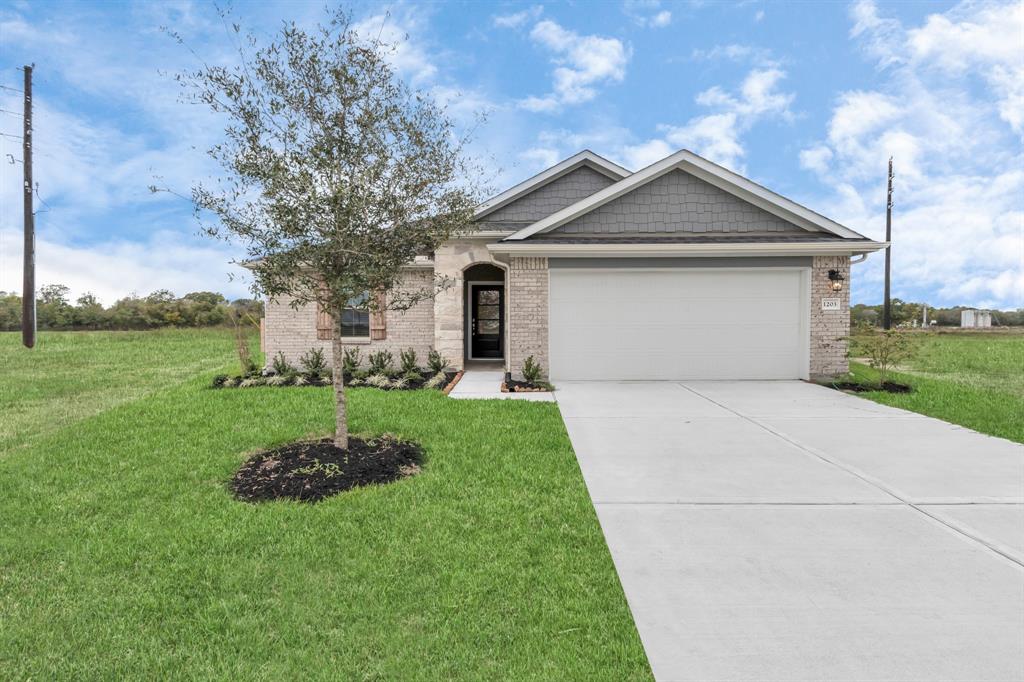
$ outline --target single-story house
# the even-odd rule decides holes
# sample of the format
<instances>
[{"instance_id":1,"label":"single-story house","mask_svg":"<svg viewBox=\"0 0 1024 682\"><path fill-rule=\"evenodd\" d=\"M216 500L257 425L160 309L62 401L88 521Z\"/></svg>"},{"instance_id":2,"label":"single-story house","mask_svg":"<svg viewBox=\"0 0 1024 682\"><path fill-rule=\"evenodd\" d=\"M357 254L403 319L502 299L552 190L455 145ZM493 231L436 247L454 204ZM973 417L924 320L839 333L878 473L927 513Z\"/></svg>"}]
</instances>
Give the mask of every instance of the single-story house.
<instances>
[{"instance_id":1,"label":"single-story house","mask_svg":"<svg viewBox=\"0 0 1024 682\"><path fill-rule=\"evenodd\" d=\"M448 275L456 284L405 312L346 310L342 327L345 343L394 351L411 347L422 357L435 348L457 369L478 360L499 361L516 377L528 356L534 356L552 380L814 379L847 372L846 340L849 330L849 286L851 257L862 257L885 246L684 149L633 174L590 151L581 152L482 203L474 216L475 229L408 265L404 279L410 287L429 286L435 273ZM331 320L311 305L294 309L285 298L266 302L263 345L268 360L280 351L292 362L310 348L330 346Z\"/></svg>"}]
</instances>

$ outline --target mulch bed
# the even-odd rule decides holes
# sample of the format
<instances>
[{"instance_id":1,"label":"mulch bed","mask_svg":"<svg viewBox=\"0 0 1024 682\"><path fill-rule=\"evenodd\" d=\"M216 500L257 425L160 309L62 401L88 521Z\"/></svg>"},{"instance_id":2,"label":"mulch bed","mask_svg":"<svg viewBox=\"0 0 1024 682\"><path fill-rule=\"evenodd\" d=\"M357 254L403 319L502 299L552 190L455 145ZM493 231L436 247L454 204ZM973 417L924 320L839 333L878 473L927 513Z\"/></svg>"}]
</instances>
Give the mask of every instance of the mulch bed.
<instances>
[{"instance_id":1,"label":"mulch bed","mask_svg":"<svg viewBox=\"0 0 1024 682\"><path fill-rule=\"evenodd\" d=\"M884 382L881 386L850 382L835 382L828 385L838 390L857 393L882 391L892 393L904 394L912 392L912 387L904 384L892 382Z\"/></svg>"},{"instance_id":2,"label":"mulch bed","mask_svg":"<svg viewBox=\"0 0 1024 682\"><path fill-rule=\"evenodd\" d=\"M419 445L385 436L380 438L367 440L351 437L347 451L335 447L331 439L298 442L254 455L239 468L232 480L230 486L237 499L248 502L259 502L277 499L289 499L312 503L353 488L367 485L390 483L419 472L423 461L423 452Z\"/></svg>"},{"instance_id":3,"label":"mulch bed","mask_svg":"<svg viewBox=\"0 0 1024 682\"><path fill-rule=\"evenodd\" d=\"M424 386L435 374L429 371L427 372L420 372L420 379L416 379L410 380L406 386L402 388L384 387L377 387L383 390L418 390L424 388ZM445 380L432 388L440 390L444 390L453 380L458 373L454 371L444 372L445 376ZM346 374L345 379L346 385L351 385L351 378ZM369 386L368 384L363 383L353 387L360 387Z\"/></svg>"},{"instance_id":4,"label":"mulch bed","mask_svg":"<svg viewBox=\"0 0 1024 682\"><path fill-rule=\"evenodd\" d=\"M547 392L551 391L551 386L547 384L535 384L531 382L512 380L507 380L502 383L501 388L501 392Z\"/></svg>"},{"instance_id":5,"label":"mulch bed","mask_svg":"<svg viewBox=\"0 0 1024 682\"><path fill-rule=\"evenodd\" d=\"M211 388L218 389L260 387L286 388L293 387L321 387L333 385L329 376L295 375L279 381L277 377L254 374L247 376L237 375L233 376L225 375L216 375L211 384ZM362 381L352 384L353 376L345 375L345 385L353 387L371 387L383 390L419 390L425 388L425 384L435 375L428 371L421 371L418 378L407 381L406 385L400 388L393 386L373 386ZM452 383L458 373L454 371L447 371L443 381L432 387L441 391Z\"/></svg>"}]
</instances>

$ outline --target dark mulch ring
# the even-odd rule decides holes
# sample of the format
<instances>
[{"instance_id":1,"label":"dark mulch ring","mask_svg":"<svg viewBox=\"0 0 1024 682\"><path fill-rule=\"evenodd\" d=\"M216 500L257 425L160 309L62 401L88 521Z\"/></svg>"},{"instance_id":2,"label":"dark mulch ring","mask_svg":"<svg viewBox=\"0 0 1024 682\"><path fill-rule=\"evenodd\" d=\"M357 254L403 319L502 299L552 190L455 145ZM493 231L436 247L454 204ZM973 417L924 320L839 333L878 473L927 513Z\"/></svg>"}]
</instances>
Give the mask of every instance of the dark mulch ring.
<instances>
[{"instance_id":1,"label":"dark mulch ring","mask_svg":"<svg viewBox=\"0 0 1024 682\"><path fill-rule=\"evenodd\" d=\"M531 382L506 379L502 384L501 388L502 392L547 392L553 390L552 385L546 382Z\"/></svg>"},{"instance_id":2,"label":"dark mulch ring","mask_svg":"<svg viewBox=\"0 0 1024 682\"><path fill-rule=\"evenodd\" d=\"M239 468L231 482L231 487L237 499L248 502L259 502L277 499L289 499L312 503L353 488L367 485L389 483L418 473L423 462L423 451L417 444L383 436L375 439L350 438L347 451L335 447L331 439L298 442L254 455Z\"/></svg>"},{"instance_id":3,"label":"dark mulch ring","mask_svg":"<svg viewBox=\"0 0 1024 682\"><path fill-rule=\"evenodd\" d=\"M833 382L828 385L838 390L858 393L882 391L892 393L909 393L913 390L911 386L904 384L887 381L879 385L857 383L855 382Z\"/></svg>"}]
</instances>

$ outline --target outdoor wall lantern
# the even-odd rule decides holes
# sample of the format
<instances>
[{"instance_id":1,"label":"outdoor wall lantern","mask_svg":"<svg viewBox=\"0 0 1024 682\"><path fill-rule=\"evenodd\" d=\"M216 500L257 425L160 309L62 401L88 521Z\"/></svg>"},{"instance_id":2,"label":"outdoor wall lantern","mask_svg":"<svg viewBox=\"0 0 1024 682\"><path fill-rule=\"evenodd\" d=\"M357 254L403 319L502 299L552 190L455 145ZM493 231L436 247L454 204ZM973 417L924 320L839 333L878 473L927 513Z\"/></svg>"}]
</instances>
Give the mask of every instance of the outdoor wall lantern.
<instances>
[{"instance_id":1,"label":"outdoor wall lantern","mask_svg":"<svg viewBox=\"0 0 1024 682\"><path fill-rule=\"evenodd\" d=\"M838 271L833 269L828 271L828 278L831 283L831 287L834 292L838 292L842 290L844 278Z\"/></svg>"}]
</instances>

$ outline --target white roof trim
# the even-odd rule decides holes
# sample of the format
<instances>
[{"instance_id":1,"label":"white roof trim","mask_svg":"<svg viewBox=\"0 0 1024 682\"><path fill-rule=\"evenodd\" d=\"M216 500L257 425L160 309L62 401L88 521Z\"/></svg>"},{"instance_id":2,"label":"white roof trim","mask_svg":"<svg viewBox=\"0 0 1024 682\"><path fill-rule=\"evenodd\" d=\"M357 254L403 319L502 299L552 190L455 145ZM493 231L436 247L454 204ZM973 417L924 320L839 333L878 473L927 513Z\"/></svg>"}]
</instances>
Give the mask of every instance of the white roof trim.
<instances>
[{"instance_id":1,"label":"white roof trim","mask_svg":"<svg viewBox=\"0 0 1024 682\"><path fill-rule=\"evenodd\" d=\"M863 239L863 236L831 220L687 150L681 150L568 207L524 228L507 238L509 240L522 240L538 233L548 232L624 195L634 189L679 168L741 199L757 206L777 216L812 232L827 232L849 239Z\"/></svg>"},{"instance_id":2,"label":"white roof trim","mask_svg":"<svg viewBox=\"0 0 1024 682\"><path fill-rule=\"evenodd\" d=\"M584 150L570 157L484 202L477 209L473 219L479 219L491 213L523 196L571 172L581 166L586 165L617 182L630 175L630 171L588 150Z\"/></svg>"},{"instance_id":3,"label":"white roof trim","mask_svg":"<svg viewBox=\"0 0 1024 682\"><path fill-rule=\"evenodd\" d=\"M797 243L759 243L747 242L739 243L673 244L669 243L627 244L604 243L596 244L567 244L547 243L542 241L512 242L505 241L486 245L491 253L528 256L548 257L713 257L803 255L827 255L842 256L872 253L886 247L887 242L852 241L837 241Z\"/></svg>"}]
</instances>

